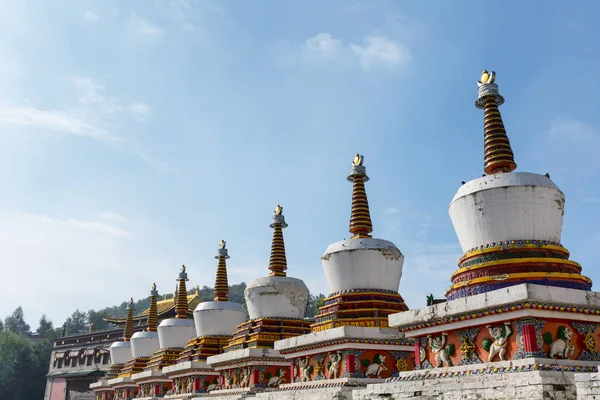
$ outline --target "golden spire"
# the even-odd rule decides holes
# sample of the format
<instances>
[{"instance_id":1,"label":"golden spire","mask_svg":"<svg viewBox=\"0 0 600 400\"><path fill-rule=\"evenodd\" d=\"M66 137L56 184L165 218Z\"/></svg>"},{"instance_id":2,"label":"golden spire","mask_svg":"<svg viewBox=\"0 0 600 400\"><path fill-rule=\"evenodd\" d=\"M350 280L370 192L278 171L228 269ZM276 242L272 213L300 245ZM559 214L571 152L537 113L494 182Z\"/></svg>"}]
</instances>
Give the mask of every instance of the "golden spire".
<instances>
[{"instance_id":1,"label":"golden spire","mask_svg":"<svg viewBox=\"0 0 600 400\"><path fill-rule=\"evenodd\" d=\"M179 283L178 287L178 291L176 294L176 301L175 305L176 313L176 318L184 319L187 318L188 306L186 284L184 283L188 280L185 265L182 265L180 273L178 279Z\"/></svg>"},{"instance_id":2,"label":"golden spire","mask_svg":"<svg viewBox=\"0 0 600 400\"><path fill-rule=\"evenodd\" d=\"M158 293L156 289L156 285L154 282L152 285L151 294L150 305L147 324L147 332L156 332L157 330L158 317L157 312L157 297Z\"/></svg>"},{"instance_id":3,"label":"golden spire","mask_svg":"<svg viewBox=\"0 0 600 400\"><path fill-rule=\"evenodd\" d=\"M491 174L509 172L515 170L517 166L514 160L514 154L511 148L510 142L506 133L502 118L498 106L504 103L504 98L499 94L497 85L495 82L496 75L494 71L490 72L484 70L481 76L481 80L477 82L479 87L479 94L476 103L476 107L484 110L484 170L486 174Z\"/></svg>"},{"instance_id":4,"label":"golden spire","mask_svg":"<svg viewBox=\"0 0 600 400\"><path fill-rule=\"evenodd\" d=\"M228 286L228 282L226 266L226 259L231 258L228 256L228 252L226 248L226 243L223 239L219 245L218 253L215 257L218 261L218 265L216 275L216 279L214 289L214 301L220 302L223 301L228 301L228 295L229 291Z\"/></svg>"},{"instance_id":5,"label":"golden spire","mask_svg":"<svg viewBox=\"0 0 600 400\"><path fill-rule=\"evenodd\" d=\"M127 307L127 314L126 321L123 334L123 339L125 342L129 342L131 337L133 333L133 298L130 298L130 301Z\"/></svg>"},{"instance_id":6,"label":"golden spire","mask_svg":"<svg viewBox=\"0 0 600 400\"><path fill-rule=\"evenodd\" d=\"M366 169L363 164L365 159L361 154L356 154L352 164L351 172L347 179L353 183L352 204L349 232L353 235L351 239L362 238L371 238L370 233L373 231L368 202L364 184L370 179L366 174Z\"/></svg>"},{"instance_id":7,"label":"golden spire","mask_svg":"<svg viewBox=\"0 0 600 400\"><path fill-rule=\"evenodd\" d=\"M270 276L286 276L287 264L284 241L283 236L282 229L288 226L285 221L284 217L282 214L283 208L278 204L274 211L275 214L271 223L270 227L274 229L273 236L270 259L269 268L271 271Z\"/></svg>"}]
</instances>

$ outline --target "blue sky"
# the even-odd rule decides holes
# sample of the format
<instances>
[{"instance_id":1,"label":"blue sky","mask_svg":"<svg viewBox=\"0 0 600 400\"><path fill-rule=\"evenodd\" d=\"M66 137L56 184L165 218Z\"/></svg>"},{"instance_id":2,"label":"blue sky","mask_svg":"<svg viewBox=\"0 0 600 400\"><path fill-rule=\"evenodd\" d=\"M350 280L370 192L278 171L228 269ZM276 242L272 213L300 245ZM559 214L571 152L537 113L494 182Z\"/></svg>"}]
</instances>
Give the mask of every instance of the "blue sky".
<instances>
[{"instance_id":1,"label":"blue sky","mask_svg":"<svg viewBox=\"0 0 600 400\"><path fill-rule=\"evenodd\" d=\"M351 188L346 178L354 153L363 153L371 180L367 185L376 237L392 240L406 255L400 291L411 308L422 306L429 292L442 297L461 252L446 209L461 181L477 178L483 171L482 113L473 106L482 68L497 70L499 87L507 102L501 109L520 171L548 173L567 195L563 242L588 276L599 281L596 252L600 245L597 153L600 143L599 85L592 73L599 69L597 2L411 2L372 0L301 1L63 1L60 8L40 0L3 3L0 19L0 261L2 268L0 317L22 305L32 326L43 312L60 324L75 308L94 309L146 296L153 281L161 291L172 291L180 264L188 265L190 285L213 285L218 241L226 239L230 250L229 281L235 283L266 275L271 239L270 220L274 206L281 202L290 227L284 231L290 275L304 279L314 293L328 293L319 259L329 244L347 237Z\"/></svg>"}]
</instances>

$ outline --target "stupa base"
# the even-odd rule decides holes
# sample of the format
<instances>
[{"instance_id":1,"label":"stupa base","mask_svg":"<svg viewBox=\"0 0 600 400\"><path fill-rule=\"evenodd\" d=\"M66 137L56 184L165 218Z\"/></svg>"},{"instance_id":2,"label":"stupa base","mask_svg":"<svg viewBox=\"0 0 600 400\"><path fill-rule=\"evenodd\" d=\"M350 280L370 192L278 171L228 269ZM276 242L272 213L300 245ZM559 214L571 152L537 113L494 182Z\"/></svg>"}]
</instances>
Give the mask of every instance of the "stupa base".
<instances>
[{"instance_id":1,"label":"stupa base","mask_svg":"<svg viewBox=\"0 0 600 400\"><path fill-rule=\"evenodd\" d=\"M104 378L100 380L91 384L90 385L90 389L94 392L95 400L111 400L114 396L114 390L110 386L107 379Z\"/></svg>"},{"instance_id":2,"label":"stupa base","mask_svg":"<svg viewBox=\"0 0 600 400\"><path fill-rule=\"evenodd\" d=\"M114 400L128 400L133 398L137 398L139 394L139 387L135 381L128 377L120 377L108 380L108 383L114 391Z\"/></svg>"},{"instance_id":3,"label":"stupa base","mask_svg":"<svg viewBox=\"0 0 600 400\"><path fill-rule=\"evenodd\" d=\"M416 398L455 400L470 398L485 399L543 400L552 399L577 399L578 394L575 383L578 373L596 369L593 363L564 360L555 360L540 358L528 358L520 360L488 363L479 365L471 365L404 372L395 378L391 378L384 383L367 386L364 390L353 393L353 400L369 400L375 398L397 399ZM319 399L324 397L313 397Z\"/></svg>"},{"instance_id":4,"label":"stupa base","mask_svg":"<svg viewBox=\"0 0 600 400\"><path fill-rule=\"evenodd\" d=\"M219 373L220 386L218 390L210 392L210 396L255 393L269 389L277 388L281 384L291 382L291 374L290 363L277 351L272 349L252 348L244 348L207 358L207 362Z\"/></svg>"},{"instance_id":5,"label":"stupa base","mask_svg":"<svg viewBox=\"0 0 600 400\"><path fill-rule=\"evenodd\" d=\"M575 385L577 393L578 399L591 399L600 398L600 372L594 372L587 374L583 373L575 374Z\"/></svg>"},{"instance_id":6,"label":"stupa base","mask_svg":"<svg viewBox=\"0 0 600 400\"><path fill-rule=\"evenodd\" d=\"M180 398L192 395L206 393L218 389L219 385L219 373L209 366L206 362L196 361L184 361L163 369L163 374L173 381L173 388L172 393L164 397L169 398Z\"/></svg>"},{"instance_id":7,"label":"stupa base","mask_svg":"<svg viewBox=\"0 0 600 400\"><path fill-rule=\"evenodd\" d=\"M420 309L390 315L390 325L397 327L406 337L415 339L416 369L468 365L507 360L516 360L528 358L549 358L559 360L572 360L585 365L590 361L600 366L600 349L598 337L600 330L600 293L587 291L529 284L522 284L465 298L458 299Z\"/></svg>"},{"instance_id":8,"label":"stupa base","mask_svg":"<svg viewBox=\"0 0 600 400\"><path fill-rule=\"evenodd\" d=\"M275 344L275 348L293 365L293 382L302 384L298 388L323 385L341 379L352 379L344 382L358 382L363 384L380 382L384 379L395 376L401 371L412 370L414 366L414 345L412 340L401 338L397 330L389 328L368 328L344 326L338 328L330 329L280 341Z\"/></svg>"},{"instance_id":9,"label":"stupa base","mask_svg":"<svg viewBox=\"0 0 600 400\"><path fill-rule=\"evenodd\" d=\"M172 389L172 381L167 376L163 374L161 370L153 369L147 369L142 372L132 375L131 379L137 383L140 389L140 398L145 399L150 399L163 397L169 393Z\"/></svg>"}]
</instances>

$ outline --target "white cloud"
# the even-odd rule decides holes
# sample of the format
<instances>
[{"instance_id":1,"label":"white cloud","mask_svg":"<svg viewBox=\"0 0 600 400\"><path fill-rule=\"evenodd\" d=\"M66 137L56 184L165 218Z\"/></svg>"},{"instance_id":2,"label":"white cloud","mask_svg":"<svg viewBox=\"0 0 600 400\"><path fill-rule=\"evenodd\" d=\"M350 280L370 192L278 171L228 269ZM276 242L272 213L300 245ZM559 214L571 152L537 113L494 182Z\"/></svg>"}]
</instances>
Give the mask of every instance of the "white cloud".
<instances>
[{"instance_id":1,"label":"white cloud","mask_svg":"<svg viewBox=\"0 0 600 400\"><path fill-rule=\"evenodd\" d=\"M73 134L73 135L84 136L99 140L116 142L118 139L105 130L87 122L78 116L58 111L52 111L39 109L27 106L15 106L4 103L0 103L0 123L11 125L41 128Z\"/></svg>"},{"instance_id":2,"label":"white cloud","mask_svg":"<svg viewBox=\"0 0 600 400\"><path fill-rule=\"evenodd\" d=\"M134 34L147 37L153 37L155 38L162 37L163 33L162 29L156 25L150 22L145 20L134 13L132 13L129 20L129 24Z\"/></svg>"},{"instance_id":3,"label":"white cloud","mask_svg":"<svg viewBox=\"0 0 600 400\"><path fill-rule=\"evenodd\" d=\"M78 102L84 106L93 106L95 112L101 111L101 113L114 114L121 111L122 107L117 100L107 95L107 92L104 86L92 79L87 77L82 77L80 78L76 78L73 83L75 87L79 92Z\"/></svg>"},{"instance_id":4,"label":"white cloud","mask_svg":"<svg viewBox=\"0 0 600 400\"><path fill-rule=\"evenodd\" d=\"M403 67L407 65L411 59L411 55L408 47L400 44L384 36L366 36L363 41L363 45L350 44L351 51L356 54L363 69L368 72L377 67L382 67L392 69L399 67Z\"/></svg>"},{"instance_id":5,"label":"white cloud","mask_svg":"<svg viewBox=\"0 0 600 400\"><path fill-rule=\"evenodd\" d=\"M320 33L306 40L305 45L305 49L309 54L324 58L325 59L332 59L339 55L343 50L343 45L342 41L335 39L328 33Z\"/></svg>"},{"instance_id":6,"label":"white cloud","mask_svg":"<svg viewBox=\"0 0 600 400\"><path fill-rule=\"evenodd\" d=\"M169 4L174 18L179 21L181 28L185 31L194 31L196 27L193 23L189 21L186 11L191 7L189 1L185 0L172 0Z\"/></svg>"},{"instance_id":7,"label":"white cloud","mask_svg":"<svg viewBox=\"0 0 600 400\"><path fill-rule=\"evenodd\" d=\"M88 10L84 15L84 19L89 22L95 22L99 21L100 18L98 14L90 10Z\"/></svg>"},{"instance_id":8,"label":"white cloud","mask_svg":"<svg viewBox=\"0 0 600 400\"><path fill-rule=\"evenodd\" d=\"M144 103L135 103L130 106L130 108L131 112L139 116L146 117L150 116L151 115L151 111L150 106Z\"/></svg>"},{"instance_id":9,"label":"white cloud","mask_svg":"<svg viewBox=\"0 0 600 400\"><path fill-rule=\"evenodd\" d=\"M395 69L407 66L412 57L408 47L381 35L366 35L363 39L363 44L346 43L339 39L334 38L330 33L322 32L306 40L303 47L303 54L310 60L318 60L328 62L358 62L362 69L366 72L370 72L376 68Z\"/></svg>"},{"instance_id":10,"label":"white cloud","mask_svg":"<svg viewBox=\"0 0 600 400\"><path fill-rule=\"evenodd\" d=\"M549 136L554 139L558 139L565 138L580 142L590 142L597 138L597 133L593 126L590 125L567 116L561 116L556 118L552 121L548 130Z\"/></svg>"}]
</instances>

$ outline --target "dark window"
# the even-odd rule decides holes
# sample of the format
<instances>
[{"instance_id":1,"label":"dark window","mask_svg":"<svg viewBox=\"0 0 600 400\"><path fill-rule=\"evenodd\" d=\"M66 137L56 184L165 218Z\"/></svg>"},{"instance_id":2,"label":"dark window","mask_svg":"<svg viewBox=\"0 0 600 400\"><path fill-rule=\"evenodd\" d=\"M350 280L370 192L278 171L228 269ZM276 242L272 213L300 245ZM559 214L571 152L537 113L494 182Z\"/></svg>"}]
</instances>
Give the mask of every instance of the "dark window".
<instances>
[{"instance_id":1,"label":"dark window","mask_svg":"<svg viewBox=\"0 0 600 400\"><path fill-rule=\"evenodd\" d=\"M78 358L76 357L74 358L72 358L71 361L71 367L76 367L78 363Z\"/></svg>"},{"instance_id":2,"label":"dark window","mask_svg":"<svg viewBox=\"0 0 600 400\"><path fill-rule=\"evenodd\" d=\"M86 365L89 366L92 364L93 355L90 355L86 357Z\"/></svg>"},{"instance_id":3,"label":"dark window","mask_svg":"<svg viewBox=\"0 0 600 400\"><path fill-rule=\"evenodd\" d=\"M102 364L108 364L109 360L109 355L108 353L104 353L102 359Z\"/></svg>"},{"instance_id":4,"label":"dark window","mask_svg":"<svg viewBox=\"0 0 600 400\"><path fill-rule=\"evenodd\" d=\"M59 368L59 369L63 367L63 360L62 358L58 360L58 363L57 368Z\"/></svg>"}]
</instances>

